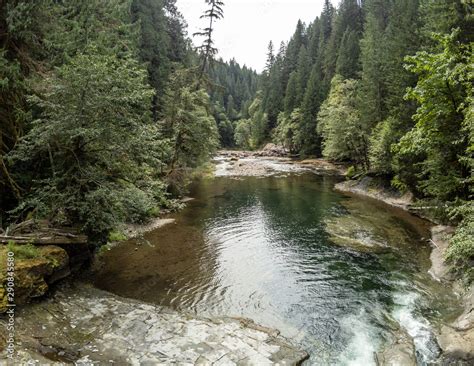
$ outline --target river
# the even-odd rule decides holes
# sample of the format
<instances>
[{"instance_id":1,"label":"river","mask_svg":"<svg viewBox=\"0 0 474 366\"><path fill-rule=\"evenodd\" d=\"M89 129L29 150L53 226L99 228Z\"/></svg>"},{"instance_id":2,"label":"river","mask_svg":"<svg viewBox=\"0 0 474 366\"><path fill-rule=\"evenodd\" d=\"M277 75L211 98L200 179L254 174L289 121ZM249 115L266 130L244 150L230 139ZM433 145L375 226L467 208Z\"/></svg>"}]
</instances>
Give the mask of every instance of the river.
<instances>
[{"instance_id":1,"label":"river","mask_svg":"<svg viewBox=\"0 0 474 366\"><path fill-rule=\"evenodd\" d=\"M178 310L212 317L225 316L248 317L265 326L279 329L283 335L310 353L309 365L376 365L376 354L398 342L402 334L409 334L415 346L418 365L428 364L437 358L439 351L432 330L442 321L453 318L459 309L452 293L429 275L430 262L429 227L427 223L402 211L371 200L341 194L332 189L341 178L313 173L271 160L273 173L260 176L232 176L225 173L230 161L220 160L217 177L195 181L191 190L192 201L180 212L172 215L174 223L112 248L101 257L102 265L95 275L95 286L119 295L171 307Z\"/></svg>"}]
</instances>

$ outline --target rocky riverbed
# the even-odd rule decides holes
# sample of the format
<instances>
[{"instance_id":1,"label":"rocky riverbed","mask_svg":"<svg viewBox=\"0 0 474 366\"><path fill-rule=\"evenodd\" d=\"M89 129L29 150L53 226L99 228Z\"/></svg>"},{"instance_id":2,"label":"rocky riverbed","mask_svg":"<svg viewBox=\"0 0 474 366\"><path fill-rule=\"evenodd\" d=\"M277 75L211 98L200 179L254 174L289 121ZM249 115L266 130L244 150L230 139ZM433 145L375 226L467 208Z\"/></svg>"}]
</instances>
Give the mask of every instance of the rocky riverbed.
<instances>
[{"instance_id":1,"label":"rocky riverbed","mask_svg":"<svg viewBox=\"0 0 474 366\"><path fill-rule=\"evenodd\" d=\"M322 159L316 159L296 160L288 157L280 156L266 155L261 152L233 151L221 151L214 161L217 165L215 176L240 177L247 177L251 176L258 177L262 177L274 175L283 175L287 173L302 172L310 172L322 175L344 175L346 170L345 166L341 164L335 164Z\"/></svg>"}]
</instances>

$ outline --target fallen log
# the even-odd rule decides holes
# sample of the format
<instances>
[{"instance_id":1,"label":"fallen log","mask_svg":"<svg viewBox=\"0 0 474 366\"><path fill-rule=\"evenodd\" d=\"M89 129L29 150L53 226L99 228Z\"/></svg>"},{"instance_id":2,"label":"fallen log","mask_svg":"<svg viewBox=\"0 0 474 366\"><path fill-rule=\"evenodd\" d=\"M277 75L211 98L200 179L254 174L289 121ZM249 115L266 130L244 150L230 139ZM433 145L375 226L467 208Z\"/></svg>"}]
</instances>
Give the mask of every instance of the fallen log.
<instances>
[{"instance_id":1,"label":"fallen log","mask_svg":"<svg viewBox=\"0 0 474 366\"><path fill-rule=\"evenodd\" d=\"M7 235L12 234L16 235L17 234L30 233L34 231L37 231L37 229L44 228L49 228L49 222L46 220L42 220L30 219L17 224L13 224L8 227L7 230Z\"/></svg>"},{"instance_id":2,"label":"fallen log","mask_svg":"<svg viewBox=\"0 0 474 366\"><path fill-rule=\"evenodd\" d=\"M49 245L59 245L82 244L87 244L88 239L86 235L77 235L69 233L52 233L48 235L38 235L34 233L27 235L0 235L0 244L8 244L9 242L13 242L17 244Z\"/></svg>"}]
</instances>

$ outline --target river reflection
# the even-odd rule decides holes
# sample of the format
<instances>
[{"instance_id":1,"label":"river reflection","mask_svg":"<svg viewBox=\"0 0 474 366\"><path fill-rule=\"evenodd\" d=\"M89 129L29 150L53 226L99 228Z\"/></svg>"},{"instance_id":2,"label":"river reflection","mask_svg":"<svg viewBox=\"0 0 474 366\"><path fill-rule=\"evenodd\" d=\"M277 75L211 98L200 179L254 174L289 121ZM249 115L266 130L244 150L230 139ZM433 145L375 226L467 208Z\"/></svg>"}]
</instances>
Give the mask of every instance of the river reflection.
<instances>
[{"instance_id":1,"label":"river reflection","mask_svg":"<svg viewBox=\"0 0 474 366\"><path fill-rule=\"evenodd\" d=\"M426 239L429 235L427 224L404 213L370 201L344 196L332 190L336 178L304 174L294 174L283 177L248 178L234 179L223 177L195 183L192 194L196 199L184 210L174 216L176 223L147 234L141 239L130 241L111 250L103 256L104 265L96 275L95 285L121 295L155 303L206 316L240 316L249 317L264 325L277 328L311 353L311 364L374 365L374 353L393 337L397 328L415 329L420 363L433 357L429 321L433 322L456 309L447 292L427 275L430 249Z\"/></svg>"}]
</instances>

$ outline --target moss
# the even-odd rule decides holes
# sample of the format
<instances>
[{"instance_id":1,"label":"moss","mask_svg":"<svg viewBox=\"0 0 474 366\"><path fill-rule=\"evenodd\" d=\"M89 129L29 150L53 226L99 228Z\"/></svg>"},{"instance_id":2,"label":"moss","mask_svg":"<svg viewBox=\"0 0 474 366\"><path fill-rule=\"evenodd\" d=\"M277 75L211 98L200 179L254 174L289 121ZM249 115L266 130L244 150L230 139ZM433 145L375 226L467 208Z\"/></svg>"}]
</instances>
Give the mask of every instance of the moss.
<instances>
[{"instance_id":1,"label":"moss","mask_svg":"<svg viewBox=\"0 0 474 366\"><path fill-rule=\"evenodd\" d=\"M151 208L149 211L149 215L152 217L159 217L160 213L160 207L156 207L158 206Z\"/></svg>"},{"instance_id":2,"label":"moss","mask_svg":"<svg viewBox=\"0 0 474 366\"><path fill-rule=\"evenodd\" d=\"M114 230L110 232L109 231L108 240L111 242L123 241L127 239L126 235L122 232L117 230Z\"/></svg>"},{"instance_id":3,"label":"moss","mask_svg":"<svg viewBox=\"0 0 474 366\"><path fill-rule=\"evenodd\" d=\"M31 259L38 258L40 255L40 250L35 246L31 244L21 245L19 245L12 241L10 241L7 245L7 250L8 252L12 252L15 254L15 258L18 259Z\"/></svg>"},{"instance_id":4,"label":"moss","mask_svg":"<svg viewBox=\"0 0 474 366\"><path fill-rule=\"evenodd\" d=\"M3 283L1 287L0 285L0 314L4 313L7 309L8 302L5 289L4 290Z\"/></svg>"},{"instance_id":5,"label":"moss","mask_svg":"<svg viewBox=\"0 0 474 366\"><path fill-rule=\"evenodd\" d=\"M348 179L352 179L356 174L356 170L354 166L351 166L347 169L346 176Z\"/></svg>"},{"instance_id":6,"label":"moss","mask_svg":"<svg viewBox=\"0 0 474 366\"><path fill-rule=\"evenodd\" d=\"M105 253L109 250L110 250L110 244L104 244L106 245L102 245L97 248L96 255L99 256L103 255Z\"/></svg>"},{"instance_id":7,"label":"moss","mask_svg":"<svg viewBox=\"0 0 474 366\"><path fill-rule=\"evenodd\" d=\"M27 245L19 245L12 242L7 245L0 246L0 258L6 258L6 252L11 251L15 253L15 302L19 305L27 303L32 298L44 295L48 289L48 284L45 279L50 279L53 274L57 274L57 270L62 268L67 269L69 258L65 250L56 246L45 246L35 247L31 244ZM4 289L1 285L5 283L5 273L0 272L0 313L5 312L6 296ZM2 264L5 270L6 262L2 260Z\"/></svg>"}]
</instances>

